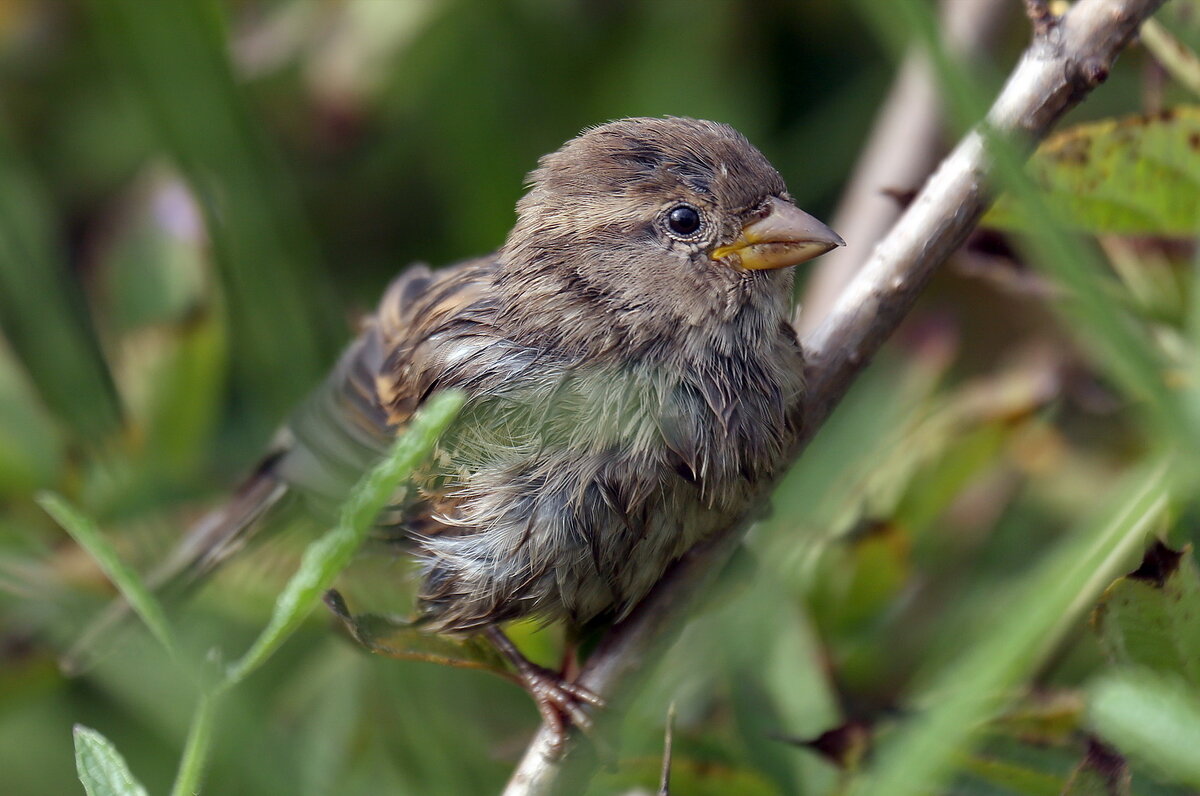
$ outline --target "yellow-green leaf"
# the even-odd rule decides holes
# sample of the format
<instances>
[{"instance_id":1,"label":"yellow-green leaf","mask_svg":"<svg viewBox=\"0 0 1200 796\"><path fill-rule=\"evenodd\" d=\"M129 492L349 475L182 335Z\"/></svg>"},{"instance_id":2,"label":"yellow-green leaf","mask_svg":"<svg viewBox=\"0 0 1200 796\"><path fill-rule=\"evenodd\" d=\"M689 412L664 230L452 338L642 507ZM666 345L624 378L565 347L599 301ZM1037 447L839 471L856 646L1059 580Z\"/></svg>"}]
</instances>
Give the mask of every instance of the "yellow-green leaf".
<instances>
[{"instance_id":1,"label":"yellow-green leaf","mask_svg":"<svg viewBox=\"0 0 1200 796\"><path fill-rule=\"evenodd\" d=\"M1179 106L1151 116L1134 116L1079 125L1053 136L1040 146L1028 163L1029 174L1046 193L1050 206L1060 213L1062 222L1089 233L1188 236L1200 231L1200 106ZM1018 230L1023 229L1023 208L1009 196L1002 196L982 222L989 226Z\"/></svg>"},{"instance_id":2,"label":"yellow-green leaf","mask_svg":"<svg viewBox=\"0 0 1200 796\"><path fill-rule=\"evenodd\" d=\"M1200 694L1176 677L1165 677L1144 669L1133 669L1114 672L1099 679L1091 686L1087 720L1095 732L1133 760L1145 763L1167 779L1194 787L1200 787L1200 757L1195 753L1200 747Z\"/></svg>"},{"instance_id":3,"label":"yellow-green leaf","mask_svg":"<svg viewBox=\"0 0 1200 796\"><path fill-rule=\"evenodd\" d=\"M1114 662L1136 664L1158 671L1182 676L1193 684L1200 685L1200 575L1189 548L1176 552L1156 540L1147 551L1140 566L1128 575L1117 580L1106 590L1093 615L1093 624L1099 634L1102 646Z\"/></svg>"}]
</instances>

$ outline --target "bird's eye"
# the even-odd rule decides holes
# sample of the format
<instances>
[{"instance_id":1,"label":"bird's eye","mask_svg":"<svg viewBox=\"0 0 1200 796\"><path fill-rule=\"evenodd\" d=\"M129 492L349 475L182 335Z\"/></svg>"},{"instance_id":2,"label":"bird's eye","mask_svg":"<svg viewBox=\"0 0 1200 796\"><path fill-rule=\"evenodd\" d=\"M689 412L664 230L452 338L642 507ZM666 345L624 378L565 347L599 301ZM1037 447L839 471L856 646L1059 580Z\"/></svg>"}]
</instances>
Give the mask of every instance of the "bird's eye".
<instances>
[{"instance_id":1,"label":"bird's eye","mask_svg":"<svg viewBox=\"0 0 1200 796\"><path fill-rule=\"evenodd\" d=\"M667 223L671 232L681 236L689 236L697 232L701 226L701 219L698 209L686 204L680 204L671 209L667 216Z\"/></svg>"}]
</instances>

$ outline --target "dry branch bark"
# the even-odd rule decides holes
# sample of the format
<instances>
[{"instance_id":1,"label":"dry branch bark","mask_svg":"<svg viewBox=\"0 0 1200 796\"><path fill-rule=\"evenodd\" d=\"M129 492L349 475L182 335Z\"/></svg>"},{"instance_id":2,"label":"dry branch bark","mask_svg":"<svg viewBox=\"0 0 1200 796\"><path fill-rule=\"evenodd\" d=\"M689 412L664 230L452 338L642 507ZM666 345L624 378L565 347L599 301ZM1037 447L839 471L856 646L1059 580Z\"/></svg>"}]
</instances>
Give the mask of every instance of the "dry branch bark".
<instances>
[{"instance_id":1,"label":"dry branch bark","mask_svg":"<svg viewBox=\"0 0 1200 796\"><path fill-rule=\"evenodd\" d=\"M936 75L923 47L914 43L906 53L845 188L830 225L847 240L847 244L817 260L793 323L802 337L817 328L875 246L903 211L901 204L891 192L914 192L929 176L949 142L944 140L944 115ZM981 57L998 38L1003 19L1015 10L1011 0L942 0L939 27L949 54L966 62Z\"/></svg>"},{"instance_id":2,"label":"dry branch bark","mask_svg":"<svg viewBox=\"0 0 1200 796\"><path fill-rule=\"evenodd\" d=\"M808 357L807 434L796 449L796 455L848 389L852 381L901 321L936 268L962 243L990 202L987 180L991 165L984 134L977 130L968 134L942 163L838 299L819 327L802 338ZM1133 38L1140 24L1166 0L1081 0L1056 24L1042 26L990 109L984 124L1027 145L1043 137L1054 122L1105 79L1117 55ZM729 557L749 524L749 519L719 532L680 560L628 618L611 629L587 662L577 681L597 694L609 699L653 659L696 595ZM576 743L558 760L550 755L552 735L543 727L534 737L505 789L506 796L539 796L559 792L566 783L578 784L579 770L590 764L577 762L589 745Z\"/></svg>"}]
</instances>

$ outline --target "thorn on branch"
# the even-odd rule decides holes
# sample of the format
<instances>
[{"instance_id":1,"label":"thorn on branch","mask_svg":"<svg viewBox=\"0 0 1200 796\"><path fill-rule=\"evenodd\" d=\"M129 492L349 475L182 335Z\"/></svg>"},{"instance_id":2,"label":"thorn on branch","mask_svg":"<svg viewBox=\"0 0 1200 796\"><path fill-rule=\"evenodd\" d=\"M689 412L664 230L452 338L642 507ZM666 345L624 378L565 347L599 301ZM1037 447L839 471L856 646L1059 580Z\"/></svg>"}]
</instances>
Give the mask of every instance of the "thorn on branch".
<instances>
[{"instance_id":1,"label":"thorn on branch","mask_svg":"<svg viewBox=\"0 0 1200 796\"><path fill-rule=\"evenodd\" d=\"M918 191L912 188L904 189L893 187L885 187L880 190L881 194L893 200L899 209L906 209L916 197Z\"/></svg>"}]
</instances>

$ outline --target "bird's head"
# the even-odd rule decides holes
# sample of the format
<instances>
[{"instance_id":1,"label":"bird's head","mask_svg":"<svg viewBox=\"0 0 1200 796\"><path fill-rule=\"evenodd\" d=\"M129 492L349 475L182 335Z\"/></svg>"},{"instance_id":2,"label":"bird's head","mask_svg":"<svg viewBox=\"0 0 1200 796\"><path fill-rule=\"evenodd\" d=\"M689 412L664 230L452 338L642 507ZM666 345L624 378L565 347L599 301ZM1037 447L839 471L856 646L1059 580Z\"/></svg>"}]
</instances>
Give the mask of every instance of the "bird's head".
<instances>
[{"instance_id":1,"label":"bird's head","mask_svg":"<svg viewBox=\"0 0 1200 796\"><path fill-rule=\"evenodd\" d=\"M760 151L730 126L708 121L671 117L622 119L587 130L544 158L529 176L529 190L517 205L518 219L501 253L506 283L530 294L544 308L577 297L610 313L618 324L624 319L646 327L646 315L671 323L698 325L731 318L747 305L785 305L791 299L791 267L842 245L839 235L792 204L782 177Z\"/></svg>"}]
</instances>

